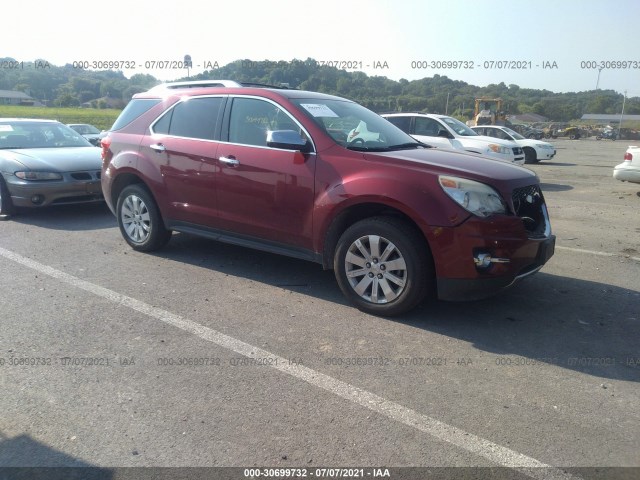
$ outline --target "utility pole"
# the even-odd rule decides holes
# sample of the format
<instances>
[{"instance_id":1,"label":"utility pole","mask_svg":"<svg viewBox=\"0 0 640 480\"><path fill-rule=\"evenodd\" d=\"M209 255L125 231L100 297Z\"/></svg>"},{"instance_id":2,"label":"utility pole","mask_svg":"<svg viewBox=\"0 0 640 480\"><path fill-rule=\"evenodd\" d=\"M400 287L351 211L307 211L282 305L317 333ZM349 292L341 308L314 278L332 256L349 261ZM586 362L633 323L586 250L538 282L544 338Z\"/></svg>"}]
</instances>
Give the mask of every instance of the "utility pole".
<instances>
[{"instance_id":1,"label":"utility pole","mask_svg":"<svg viewBox=\"0 0 640 480\"><path fill-rule=\"evenodd\" d=\"M448 115L448 109L449 97L450 93L448 91L447 96L447 97L445 109L445 115Z\"/></svg>"},{"instance_id":2,"label":"utility pole","mask_svg":"<svg viewBox=\"0 0 640 480\"><path fill-rule=\"evenodd\" d=\"M618 130L617 139L619 140L621 135L621 131L623 118L624 110L626 99L626 95L627 91L625 89L624 93L622 109L620 117L619 126Z\"/></svg>"},{"instance_id":3,"label":"utility pole","mask_svg":"<svg viewBox=\"0 0 640 480\"><path fill-rule=\"evenodd\" d=\"M192 66L192 60L191 56L187 54L187 55L184 56L183 66L187 69L187 78L190 78L189 71L189 70Z\"/></svg>"},{"instance_id":4,"label":"utility pole","mask_svg":"<svg viewBox=\"0 0 640 480\"><path fill-rule=\"evenodd\" d=\"M595 89L598 90L600 75L601 72L603 68L599 68L598 73L597 81Z\"/></svg>"}]
</instances>

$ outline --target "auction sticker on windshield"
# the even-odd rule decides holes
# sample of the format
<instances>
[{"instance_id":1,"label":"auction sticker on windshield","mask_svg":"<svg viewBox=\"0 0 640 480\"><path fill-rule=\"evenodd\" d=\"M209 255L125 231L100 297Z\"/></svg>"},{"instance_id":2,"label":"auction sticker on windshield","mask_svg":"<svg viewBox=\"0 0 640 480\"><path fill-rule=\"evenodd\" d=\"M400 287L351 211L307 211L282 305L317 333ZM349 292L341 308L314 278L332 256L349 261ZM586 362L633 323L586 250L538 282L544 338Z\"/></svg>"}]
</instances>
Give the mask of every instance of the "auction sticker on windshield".
<instances>
[{"instance_id":1,"label":"auction sticker on windshield","mask_svg":"<svg viewBox=\"0 0 640 480\"><path fill-rule=\"evenodd\" d=\"M301 104L305 109L315 117L333 117L337 118L340 117L327 106L322 104Z\"/></svg>"}]
</instances>

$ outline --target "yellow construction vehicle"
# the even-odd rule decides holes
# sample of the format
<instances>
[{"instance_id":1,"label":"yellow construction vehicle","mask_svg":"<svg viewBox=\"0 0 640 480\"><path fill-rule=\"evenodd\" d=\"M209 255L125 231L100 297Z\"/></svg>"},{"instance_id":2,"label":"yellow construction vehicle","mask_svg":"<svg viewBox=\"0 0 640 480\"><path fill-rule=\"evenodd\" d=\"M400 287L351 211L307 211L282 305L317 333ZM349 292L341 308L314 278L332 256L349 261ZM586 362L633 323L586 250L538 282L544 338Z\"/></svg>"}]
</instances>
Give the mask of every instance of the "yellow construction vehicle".
<instances>
[{"instance_id":1,"label":"yellow construction vehicle","mask_svg":"<svg viewBox=\"0 0 640 480\"><path fill-rule=\"evenodd\" d=\"M482 125L506 125L506 115L502 108L503 100L500 98L494 98L482 97L475 99L475 103L474 116L472 120L467 121L467 125L471 126Z\"/></svg>"}]
</instances>

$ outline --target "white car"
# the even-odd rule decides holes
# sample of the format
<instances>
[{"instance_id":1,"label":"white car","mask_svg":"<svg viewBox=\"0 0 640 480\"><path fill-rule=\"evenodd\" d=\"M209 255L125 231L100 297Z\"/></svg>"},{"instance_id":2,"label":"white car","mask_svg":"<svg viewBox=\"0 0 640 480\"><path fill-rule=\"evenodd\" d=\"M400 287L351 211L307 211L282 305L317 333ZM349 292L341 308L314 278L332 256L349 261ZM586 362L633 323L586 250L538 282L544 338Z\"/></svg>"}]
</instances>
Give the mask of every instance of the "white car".
<instances>
[{"instance_id":1,"label":"white car","mask_svg":"<svg viewBox=\"0 0 640 480\"><path fill-rule=\"evenodd\" d=\"M481 135L512 141L522 147L525 155L525 163L529 164L538 162L541 160L550 160L555 156L556 152L554 145L544 141L526 138L515 131L505 126L489 125L470 127L475 131Z\"/></svg>"},{"instance_id":2,"label":"white car","mask_svg":"<svg viewBox=\"0 0 640 480\"><path fill-rule=\"evenodd\" d=\"M624 162L614 167L613 176L617 180L635 183L640 183L640 146L629 146L624 156Z\"/></svg>"},{"instance_id":3,"label":"white car","mask_svg":"<svg viewBox=\"0 0 640 480\"><path fill-rule=\"evenodd\" d=\"M513 142L479 135L463 123L456 119L445 115L412 113L399 113L395 114L384 114L383 117L419 141L436 147L462 150L521 165L525 163L525 157L521 147Z\"/></svg>"}]
</instances>

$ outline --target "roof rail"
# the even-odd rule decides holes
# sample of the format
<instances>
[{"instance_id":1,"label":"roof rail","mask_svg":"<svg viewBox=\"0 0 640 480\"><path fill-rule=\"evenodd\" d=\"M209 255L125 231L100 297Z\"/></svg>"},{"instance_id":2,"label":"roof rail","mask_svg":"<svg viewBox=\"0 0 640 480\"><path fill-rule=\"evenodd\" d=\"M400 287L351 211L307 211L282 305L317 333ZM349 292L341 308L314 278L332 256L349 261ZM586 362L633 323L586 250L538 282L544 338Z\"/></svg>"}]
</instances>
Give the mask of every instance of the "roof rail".
<instances>
[{"instance_id":1,"label":"roof rail","mask_svg":"<svg viewBox=\"0 0 640 480\"><path fill-rule=\"evenodd\" d=\"M248 82L242 82L240 86L249 87L269 88L276 89L291 89L291 88L288 83L280 83L280 85L276 85L260 83Z\"/></svg>"},{"instance_id":2,"label":"roof rail","mask_svg":"<svg viewBox=\"0 0 640 480\"><path fill-rule=\"evenodd\" d=\"M232 88L245 87L255 87L281 89L289 89L291 88L288 83L282 83L279 85L272 85L260 83L246 82L242 82L242 83L230 80L200 80L198 81L187 81L163 83L155 86L150 89L149 92L156 92L162 90L190 88L222 87Z\"/></svg>"},{"instance_id":3,"label":"roof rail","mask_svg":"<svg viewBox=\"0 0 640 480\"><path fill-rule=\"evenodd\" d=\"M199 81L193 81L173 82L160 84L150 89L150 92L169 89L190 88L219 87L242 87L243 85L237 82L230 80L201 80Z\"/></svg>"}]
</instances>

